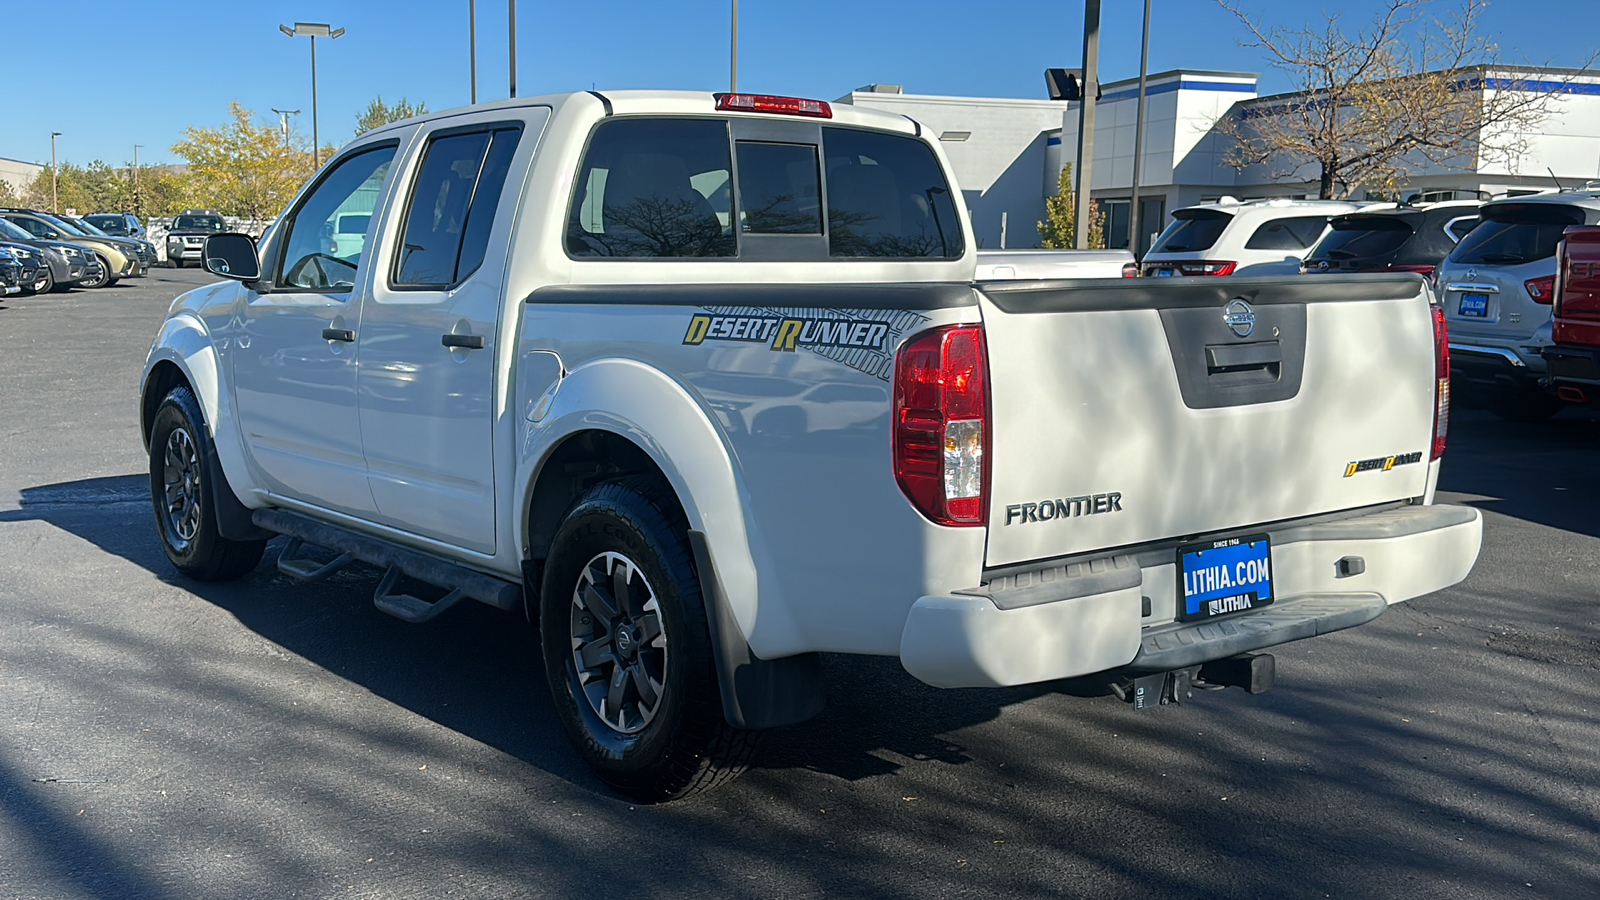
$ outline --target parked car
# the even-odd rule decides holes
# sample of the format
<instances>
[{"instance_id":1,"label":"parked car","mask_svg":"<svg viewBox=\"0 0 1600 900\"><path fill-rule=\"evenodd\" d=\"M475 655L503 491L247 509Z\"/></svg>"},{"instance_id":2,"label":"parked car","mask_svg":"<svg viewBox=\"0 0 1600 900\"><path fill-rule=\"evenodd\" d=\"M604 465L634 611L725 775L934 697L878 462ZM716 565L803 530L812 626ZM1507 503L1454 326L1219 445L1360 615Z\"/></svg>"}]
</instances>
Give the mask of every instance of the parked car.
<instances>
[{"instance_id":1,"label":"parked car","mask_svg":"<svg viewBox=\"0 0 1600 900\"><path fill-rule=\"evenodd\" d=\"M136 216L130 213L95 213L81 218L111 236L146 239L147 230Z\"/></svg>"},{"instance_id":2,"label":"parked car","mask_svg":"<svg viewBox=\"0 0 1600 900\"><path fill-rule=\"evenodd\" d=\"M9 248L0 246L0 297L4 297L24 293L23 280L23 267L18 259Z\"/></svg>"},{"instance_id":3,"label":"parked car","mask_svg":"<svg viewBox=\"0 0 1600 900\"><path fill-rule=\"evenodd\" d=\"M190 260L200 261L205 239L208 235L223 232L226 227L220 214L212 210L188 209L175 216L165 238L168 267L181 268Z\"/></svg>"},{"instance_id":4,"label":"parked car","mask_svg":"<svg viewBox=\"0 0 1600 900\"><path fill-rule=\"evenodd\" d=\"M43 293L55 290L65 290L78 284L88 277L95 255L90 248L68 242L40 239L0 216L0 239L36 248L47 265L36 272L33 288L35 293Z\"/></svg>"},{"instance_id":5,"label":"parked car","mask_svg":"<svg viewBox=\"0 0 1600 900\"><path fill-rule=\"evenodd\" d=\"M1178 209L1142 261L1142 272L1147 277L1297 274L1306 253L1323 237L1333 216L1359 211L1372 205L1340 201L1274 199L1243 201L1226 198L1219 202Z\"/></svg>"},{"instance_id":6,"label":"parked car","mask_svg":"<svg viewBox=\"0 0 1600 900\"><path fill-rule=\"evenodd\" d=\"M1561 400L1600 408L1600 226L1574 226L1566 229L1558 246L1552 325L1552 345L1543 349L1550 382Z\"/></svg>"},{"instance_id":7,"label":"parked car","mask_svg":"<svg viewBox=\"0 0 1600 900\"><path fill-rule=\"evenodd\" d=\"M146 275L156 256L155 249L152 244L139 238L118 237L107 233L92 224L78 217L63 215L57 217L74 226L80 231L88 235L107 238L118 242L120 246L132 250L138 262L137 266L131 274L135 277L142 277Z\"/></svg>"},{"instance_id":8,"label":"parked car","mask_svg":"<svg viewBox=\"0 0 1600 900\"><path fill-rule=\"evenodd\" d=\"M0 240L0 249L6 249L18 263L20 267L18 284L24 294L38 293L35 286L42 282L40 275L41 268L48 274L49 264L44 260L42 251L28 245Z\"/></svg>"},{"instance_id":9,"label":"parked car","mask_svg":"<svg viewBox=\"0 0 1600 900\"><path fill-rule=\"evenodd\" d=\"M1539 421L1556 413L1563 405L1545 383L1546 364L1541 351L1552 345L1552 320L1557 248L1568 226L1600 223L1600 190L1569 190L1491 201L1480 207L1481 221L1442 262L1436 278L1449 326L1453 392L1459 401L1487 406L1497 414L1511 421Z\"/></svg>"},{"instance_id":10,"label":"parked car","mask_svg":"<svg viewBox=\"0 0 1600 900\"><path fill-rule=\"evenodd\" d=\"M119 279L132 275L139 266L138 254L115 239L89 234L60 218L40 211L21 209L0 209L0 216L39 239L70 242L88 248L99 261L99 274L87 273L79 285L86 288L114 285Z\"/></svg>"},{"instance_id":11,"label":"parked car","mask_svg":"<svg viewBox=\"0 0 1600 900\"><path fill-rule=\"evenodd\" d=\"M1472 507L1433 504L1449 420L1444 321L1414 276L1366 276L1333 287L1299 276L1249 279L1249 301L1207 279L975 280L976 241L936 133L898 115L798 98L654 91L535 96L405 120L365 133L329 160L260 245L241 233L211 234L202 253L208 271L228 279L176 297L156 333L141 380L141 416L157 538L180 573L211 580L256 573L269 538L289 535L278 571L315 581L358 559L389 567L373 597L380 610L420 624L469 599L534 618L554 714L579 757L619 791L654 802L717 785L742 769L761 729L800 722L823 709L822 652L895 656L910 675L939 688L995 688L1101 674L1138 707L1188 700L1195 682L1267 690L1273 661L1252 651L1364 624L1390 606L1461 582L1477 559L1483 519ZM367 197L376 204L360 257L329 256L324 227ZM1383 336L1382 353L1345 352L1367 329ZM441 590L409 591L402 574Z\"/></svg>"},{"instance_id":12,"label":"parked car","mask_svg":"<svg viewBox=\"0 0 1600 900\"><path fill-rule=\"evenodd\" d=\"M1330 229L1305 258L1302 270L1309 274L1333 274L1359 272L1411 272L1431 278L1444 258L1478 222L1479 201L1450 201L1334 216L1330 223Z\"/></svg>"}]
</instances>

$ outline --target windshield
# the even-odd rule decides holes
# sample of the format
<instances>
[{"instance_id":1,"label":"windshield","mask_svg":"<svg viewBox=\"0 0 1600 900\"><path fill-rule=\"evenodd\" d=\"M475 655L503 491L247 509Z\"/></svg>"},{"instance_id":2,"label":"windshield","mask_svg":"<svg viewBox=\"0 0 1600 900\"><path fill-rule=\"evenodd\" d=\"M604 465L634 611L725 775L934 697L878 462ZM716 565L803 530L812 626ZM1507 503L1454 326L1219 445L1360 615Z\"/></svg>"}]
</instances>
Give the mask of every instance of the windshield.
<instances>
[{"instance_id":1,"label":"windshield","mask_svg":"<svg viewBox=\"0 0 1600 900\"><path fill-rule=\"evenodd\" d=\"M214 216L199 216L179 215L174 222L173 229L223 231L225 227L221 219Z\"/></svg>"},{"instance_id":2,"label":"windshield","mask_svg":"<svg viewBox=\"0 0 1600 900\"><path fill-rule=\"evenodd\" d=\"M1398 216L1347 216L1332 220L1332 229L1317 245L1307 259L1343 260L1391 254L1400 249L1414 233L1412 226Z\"/></svg>"},{"instance_id":3,"label":"windshield","mask_svg":"<svg viewBox=\"0 0 1600 900\"><path fill-rule=\"evenodd\" d=\"M1584 224L1586 218L1582 209L1566 205L1541 203L1485 207L1482 212L1483 221L1464 237L1449 257L1449 262L1466 265L1514 265L1547 259L1554 256L1564 230L1569 225Z\"/></svg>"},{"instance_id":4,"label":"windshield","mask_svg":"<svg viewBox=\"0 0 1600 900\"><path fill-rule=\"evenodd\" d=\"M1232 218L1232 214L1211 210L1192 209L1175 211L1173 221L1162 233L1149 252L1158 253L1200 251L1211 248Z\"/></svg>"},{"instance_id":5,"label":"windshield","mask_svg":"<svg viewBox=\"0 0 1600 900\"><path fill-rule=\"evenodd\" d=\"M104 234L113 235L124 235L128 233L126 225L119 216L86 216L82 221L98 229Z\"/></svg>"},{"instance_id":6,"label":"windshield","mask_svg":"<svg viewBox=\"0 0 1600 900\"><path fill-rule=\"evenodd\" d=\"M71 224L76 225L84 234L103 236L110 236L104 231L82 219L71 217L62 217Z\"/></svg>"},{"instance_id":7,"label":"windshield","mask_svg":"<svg viewBox=\"0 0 1600 900\"><path fill-rule=\"evenodd\" d=\"M69 234L80 236L90 236L84 230L63 219L53 216L40 213L38 217L55 226L59 229Z\"/></svg>"},{"instance_id":8,"label":"windshield","mask_svg":"<svg viewBox=\"0 0 1600 900\"><path fill-rule=\"evenodd\" d=\"M0 236L12 240L31 241L35 240L34 236L4 218L0 218Z\"/></svg>"}]
</instances>

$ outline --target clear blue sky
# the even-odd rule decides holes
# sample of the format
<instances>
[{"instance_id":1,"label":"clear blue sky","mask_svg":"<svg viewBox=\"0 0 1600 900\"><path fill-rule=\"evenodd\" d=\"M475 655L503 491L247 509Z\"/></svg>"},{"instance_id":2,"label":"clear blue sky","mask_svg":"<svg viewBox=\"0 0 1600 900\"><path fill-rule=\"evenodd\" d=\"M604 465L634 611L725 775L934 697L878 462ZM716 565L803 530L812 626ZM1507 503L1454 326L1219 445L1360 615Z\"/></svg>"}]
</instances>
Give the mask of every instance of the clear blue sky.
<instances>
[{"instance_id":1,"label":"clear blue sky","mask_svg":"<svg viewBox=\"0 0 1600 900\"><path fill-rule=\"evenodd\" d=\"M126 164L140 143L140 162L178 161L170 149L186 125L217 126L227 122L227 103L236 99L268 121L272 107L304 110L293 126L310 135L309 39L284 37L276 26L301 21L326 22L348 29L338 41L317 40L321 140L339 145L353 137L355 116L374 96L421 101L436 111L468 102L468 0L179 0L155 4L86 0L69 4L4 0L0 14L10 46L3 52L13 74L0 101L0 157L49 162L51 130L63 132L56 145L61 162ZM900 83L911 93L1042 98L1046 67L1075 67L1081 60L1082 0L810 2L747 0L740 5L740 89L832 99L868 82ZM730 0L557 2L518 2L518 94L605 88L727 89ZM1240 24L1211 0L1154 0L1150 69L1195 68L1262 72L1262 93L1287 89L1257 50L1240 47ZM1593 51L1598 0L1500 0L1489 8L1485 29L1501 44L1505 60L1577 66ZM1111 81L1137 75L1142 4L1136 0L1105 0L1102 29L1102 80ZM503 99L507 92L507 1L477 0L479 100ZM1379 0L1242 0L1273 24L1293 25L1322 20L1323 9L1341 10L1350 24L1367 21ZM56 35L67 42L36 53L21 48L21 35ZM1455 0L1436 0L1435 13L1445 15Z\"/></svg>"}]
</instances>

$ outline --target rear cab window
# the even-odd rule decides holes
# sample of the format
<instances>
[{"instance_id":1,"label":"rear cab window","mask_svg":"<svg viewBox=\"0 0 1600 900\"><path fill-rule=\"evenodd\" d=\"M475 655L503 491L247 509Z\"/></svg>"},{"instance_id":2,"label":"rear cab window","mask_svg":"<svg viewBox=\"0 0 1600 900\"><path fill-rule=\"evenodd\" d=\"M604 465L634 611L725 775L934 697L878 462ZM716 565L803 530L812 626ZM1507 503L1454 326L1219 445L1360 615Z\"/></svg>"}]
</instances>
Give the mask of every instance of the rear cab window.
<instances>
[{"instance_id":1,"label":"rear cab window","mask_svg":"<svg viewBox=\"0 0 1600 900\"><path fill-rule=\"evenodd\" d=\"M1234 216L1230 213L1203 209L1189 209L1173 212L1173 220L1159 236L1149 253L1170 253L1203 251L1211 249Z\"/></svg>"},{"instance_id":2,"label":"rear cab window","mask_svg":"<svg viewBox=\"0 0 1600 900\"><path fill-rule=\"evenodd\" d=\"M1517 265L1553 257L1566 226L1585 224L1585 212L1582 208L1558 203L1524 203L1485 207L1480 211L1481 222L1465 236L1450 255L1449 262L1466 265Z\"/></svg>"},{"instance_id":3,"label":"rear cab window","mask_svg":"<svg viewBox=\"0 0 1600 900\"><path fill-rule=\"evenodd\" d=\"M595 129L581 163L568 216L566 250L573 258L652 259L735 259L812 261L859 258L958 259L964 252L963 235L951 188L931 148L914 137L857 128L753 119L625 117L603 121Z\"/></svg>"}]
</instances>

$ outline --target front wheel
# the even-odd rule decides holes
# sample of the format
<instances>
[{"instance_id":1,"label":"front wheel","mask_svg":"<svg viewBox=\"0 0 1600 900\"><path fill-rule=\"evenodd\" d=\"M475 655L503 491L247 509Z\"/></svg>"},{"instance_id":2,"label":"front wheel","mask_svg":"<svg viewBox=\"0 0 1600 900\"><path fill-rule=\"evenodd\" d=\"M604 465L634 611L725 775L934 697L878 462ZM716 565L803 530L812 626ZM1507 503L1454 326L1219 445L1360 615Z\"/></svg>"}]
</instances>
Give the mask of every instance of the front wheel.
<instances>
[{"instance_id":1,"label":"front wheel","mask_svg":"<svg viewBox=\"0 0 1600 900\"><path fill-rule=\"evenodd\" d=\"M619 791L643 802L659 802L687 796L729 780L745 768L759 733L732 728L723 717L706 610L677 501L668 487L652 480L630 479L595 486L572 506L556 534L544 571L540 596L540 631L544 661L559 720L579 755L601 779Z\"/></svg>"},{"instance_id":2,"label":"front wheel","mask_svg":"<svg viewBox=\"0 0 1600 900\"><path fill-rule=\"evenodd\" d=\"M100 274L96 275L87 274L79 283L79 287L91 289L105 286L108 282L111 269L109 262L102 256L96 254L100 267Z\"/></svg>"},{"instance_id":3,"label":"front wheel","mask_svg":"<svg viewBox=\"0 0 1600 900\"><path fill-rule=\"evenodd\" d=\"M262 557L266 544L265 540L237 541L225 538L218 531L212 492L222 487L213 483L206 462L210 449L198 403L187 386L171 389L157 410L151 432L149 470L153 505L158 531L168 559L185 575L203 581L235 579L255 569Z\"/></svg>"},{"instance_id":4,"label":"front wheel","mask_svg":"<svg viewBox=\"0 0 1600 900\"><path fill-rule=\"evenodd\" d=\"M36 273L35 281L31 287L34 294L43 294L54 291L56 284L50 265L46 264L40 266Z\"/></svg>"}]
</instances>

